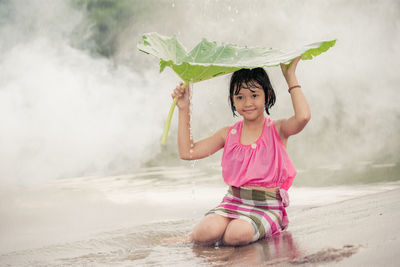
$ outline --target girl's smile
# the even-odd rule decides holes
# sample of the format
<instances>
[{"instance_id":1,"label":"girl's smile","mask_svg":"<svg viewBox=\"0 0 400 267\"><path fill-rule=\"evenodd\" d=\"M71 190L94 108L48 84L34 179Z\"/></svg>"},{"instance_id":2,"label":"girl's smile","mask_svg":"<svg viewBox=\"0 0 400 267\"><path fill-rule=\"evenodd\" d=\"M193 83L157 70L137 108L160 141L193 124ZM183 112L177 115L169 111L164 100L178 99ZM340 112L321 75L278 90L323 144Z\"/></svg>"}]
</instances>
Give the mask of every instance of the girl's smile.
<instances>
[{"instance_id":1,"label":"girl's smile","mask_svg":"<svg viewBox=\"0 0 400 267\"><path fill-rule=\"evenodd\" d=\"M240 90L238 94L234 96L233 100L236 111L245 119L252 120L256 119L260 116L264 117L265 101L265 95L264 91L260 85L254 82L247 84L243 83Z\"/></svg>"}]
</instances>

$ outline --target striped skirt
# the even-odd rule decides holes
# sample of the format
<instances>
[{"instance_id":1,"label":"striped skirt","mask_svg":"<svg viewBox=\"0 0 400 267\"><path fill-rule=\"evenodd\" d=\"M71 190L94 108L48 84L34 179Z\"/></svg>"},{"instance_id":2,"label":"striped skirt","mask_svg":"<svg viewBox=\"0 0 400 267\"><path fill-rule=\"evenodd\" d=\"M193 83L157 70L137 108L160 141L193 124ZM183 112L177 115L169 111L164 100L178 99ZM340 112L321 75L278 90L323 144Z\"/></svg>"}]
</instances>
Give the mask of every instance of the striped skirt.
<instances>
[{"instance_id":1,"label":"striped skirt","mask_svg":"<svg viewBox=\"0 0 400 267\"><path fill-rule=\"evenodd\" d=\"M237 219L239 218L248 221L254 228L253 242L263 238L271 236L279 233L288 227L289 221L285 208L288 204L288 196L286 191L281 189L277 189L276 192L270 192L244 188L243 187L239 188L231 186L222 201L222 203L215 208L209 211L206 215L213 214L218 214L228 218Z\"/></svg>"}]
</instances>

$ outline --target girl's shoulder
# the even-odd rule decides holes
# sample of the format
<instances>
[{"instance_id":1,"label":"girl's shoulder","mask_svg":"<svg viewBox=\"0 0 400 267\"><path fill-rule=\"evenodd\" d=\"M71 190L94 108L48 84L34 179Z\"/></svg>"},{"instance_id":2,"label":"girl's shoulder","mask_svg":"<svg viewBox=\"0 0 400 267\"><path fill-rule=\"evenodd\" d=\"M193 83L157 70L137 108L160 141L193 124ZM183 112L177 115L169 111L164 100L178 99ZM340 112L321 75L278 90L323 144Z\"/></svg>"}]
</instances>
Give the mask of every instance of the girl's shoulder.
<instances>
[{"instance_id":1,"label":"girl's shoulder","mask_svg":"<svg viewBox=\"0 0 400 267\"><path fill-rule=\"evenodd\" d=\"M271 120L275 126L276 130L278 130L278 127L279 129L282 123L285 119L280 119L278 120Z\"/></svg>"},{"instance_id":2,"label":"girl's shoulder","mask_svg":"<svg viewBox=\"0 0 400 267\"><path fill-rule=\"evenodd\" d=\"M232 126L226 126L220 129L220 130L222 137L223 135L225 139L226 137L228 134L228 133Z\"/></svg>"},{"instance_id":3,"label":"girl's shoulder","mask_svg":"<svg viewBox=\"0 0 400 267\"><path fill-rule=\"evenodd\" d=\"M236 130L235 133L238 132L240 125L242 122L243 121L239 121L234 124L229 126L225 126L220 129L216 132L216 135L220 136L224 141L224 143L230 131L232 131L234 129Z\"/></svg>"},{"instance_id":4,"label":"girl's shoulder","mask_svg":"<svg viewBox=\"0 0 400 267\"><path fill-rule=\"evenodd\" d=\"M226 126L224 127L223 127L216 132L215 135L219 137L225 142L227 136L230 128L230 126Z\"/></svg>"}]
</instances>

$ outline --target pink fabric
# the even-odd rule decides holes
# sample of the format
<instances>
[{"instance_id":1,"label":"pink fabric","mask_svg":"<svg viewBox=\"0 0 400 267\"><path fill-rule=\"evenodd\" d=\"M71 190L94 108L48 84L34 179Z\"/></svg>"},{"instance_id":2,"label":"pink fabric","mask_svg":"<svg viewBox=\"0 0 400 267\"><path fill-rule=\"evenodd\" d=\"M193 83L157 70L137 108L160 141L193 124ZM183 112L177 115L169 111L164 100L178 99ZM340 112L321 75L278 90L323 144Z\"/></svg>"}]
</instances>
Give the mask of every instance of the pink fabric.
<instances>
[{"instance_id":1,"label":"pink fabric","mask_svg":"<svg viewBox=\"0 0 400 267\"><path fill-rule=\"evenodd\" d=\"M243 121L239 121L230 128L226 139L221 163L222 169L222 173L224 180L228 185L237 187L248 186L279 187L285 190L289 189L297 172L288 155L286 149L281 140L275 128L273 121L269 118L265 118L265 122L261 136L257 141L249 145L244 145L240 143L240 139Z\"/></svg>"},{"instance_id":2,"label":"pink fabric","mask_svg":"<svg viewBox=\"0 0 400 267\"><path fill-rule=\"evenodd\" d=\"M286 189L281 188L280 190L279 188L279 193L281 197L283 206L286 207L288 207L290 204L289 197L288 193Z\"/></svg>"}]
</instances>

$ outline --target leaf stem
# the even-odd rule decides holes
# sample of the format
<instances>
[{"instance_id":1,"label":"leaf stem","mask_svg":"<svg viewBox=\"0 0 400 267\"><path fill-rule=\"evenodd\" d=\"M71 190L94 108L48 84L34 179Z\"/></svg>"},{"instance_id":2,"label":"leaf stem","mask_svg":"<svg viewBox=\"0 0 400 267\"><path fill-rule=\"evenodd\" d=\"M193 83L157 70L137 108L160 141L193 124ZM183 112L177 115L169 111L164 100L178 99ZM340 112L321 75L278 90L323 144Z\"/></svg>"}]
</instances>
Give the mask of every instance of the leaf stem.
<instances>
[{"instance_id":1,"label":"leaf stem","mask_svg":"<svg viewBox=\"0 0 400 267\"><path fill-rule=\"evenodd\" d=\"M174 98L174 99L171 105L166 122L164 128L163 134L161 139L161 143L162 145L166 145L168 134L172 118L176 104L177 104L178 98ZM186 87L187 83L188 82L184 82L182 85L182 87Z\"/></svg>"}]
</instances>

